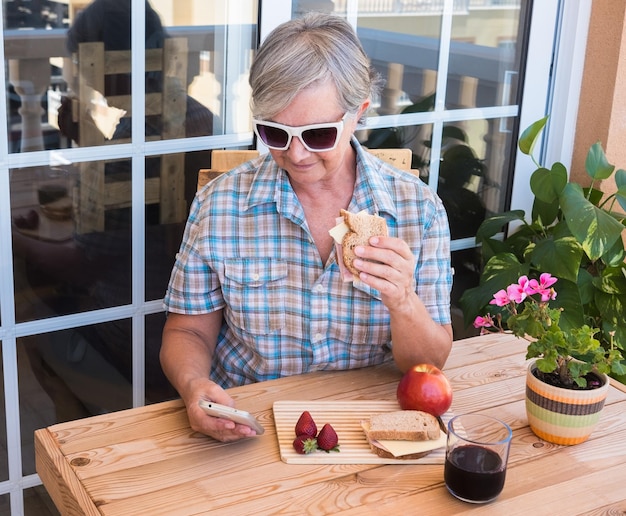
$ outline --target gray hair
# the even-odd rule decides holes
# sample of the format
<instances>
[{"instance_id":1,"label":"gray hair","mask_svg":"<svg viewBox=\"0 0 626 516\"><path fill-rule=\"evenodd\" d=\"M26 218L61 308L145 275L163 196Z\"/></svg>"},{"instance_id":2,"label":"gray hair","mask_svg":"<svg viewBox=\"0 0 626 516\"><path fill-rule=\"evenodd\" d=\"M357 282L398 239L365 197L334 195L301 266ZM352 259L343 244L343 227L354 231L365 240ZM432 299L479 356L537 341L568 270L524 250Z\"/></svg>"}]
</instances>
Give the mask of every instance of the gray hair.
<instances>
[{"instance_id":1,"label":"gray hair","mask_svg":"<svg viewBox=\"0 0 626 516\"><path fill-rule=\"evenodd\" d=\"M251 68L249 80L252 91L251 109L255 118L270 119L285 109L301 91L315 83L331 79L334 83L339 95L339 103L346 112L355 113L364 101L378 93L382 83L380 75L373 68L351 24L338 16L314 12L310 12L299 18L283 23L271 32L259 48Z\"/></svg>"}]
</instances>

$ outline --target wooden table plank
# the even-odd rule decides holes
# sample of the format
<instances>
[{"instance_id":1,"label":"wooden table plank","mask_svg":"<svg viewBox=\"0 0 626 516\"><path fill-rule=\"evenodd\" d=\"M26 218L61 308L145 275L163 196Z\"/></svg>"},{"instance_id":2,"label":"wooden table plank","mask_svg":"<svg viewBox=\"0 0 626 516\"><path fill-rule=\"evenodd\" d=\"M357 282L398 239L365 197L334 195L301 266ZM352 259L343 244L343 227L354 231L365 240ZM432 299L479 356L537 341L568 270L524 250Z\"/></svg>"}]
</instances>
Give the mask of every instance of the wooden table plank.
<instances>
[{"instance_id":1,"label":"wooden table plank","mask_svg":"<svg viewBox=\"0 0 626 516\"><path fill-rule=\"evenodd\" d=\"M60 451L56 439L46 428L36 432L35 439L36 469L47 490L57 507L64 507L63 513L69 515L96 515L100 514L79 480L75 476L71 465Z\"/></svg>"}]
</instances>

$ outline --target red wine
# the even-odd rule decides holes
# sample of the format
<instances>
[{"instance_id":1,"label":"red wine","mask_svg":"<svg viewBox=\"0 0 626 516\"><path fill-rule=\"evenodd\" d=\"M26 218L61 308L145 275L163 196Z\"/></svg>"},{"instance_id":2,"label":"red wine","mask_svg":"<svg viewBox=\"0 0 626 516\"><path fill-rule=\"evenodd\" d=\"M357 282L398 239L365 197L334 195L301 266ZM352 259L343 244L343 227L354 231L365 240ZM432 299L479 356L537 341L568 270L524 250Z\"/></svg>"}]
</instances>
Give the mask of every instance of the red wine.
<instances>
[{"instance_id":1,"label":"red wine","mask_svg":"<svg viewBox=\"0 0 626 516\"><path fill-rule=\"evenodd\" d=\"M466 445L453 449L447 456L444 471L444 478L447 487L452 494L461 499L472 502L488 502L497 497L503 489L506 473L499 455L493 451L480 446L472 445Z\"/></svg>"}]
</instances>

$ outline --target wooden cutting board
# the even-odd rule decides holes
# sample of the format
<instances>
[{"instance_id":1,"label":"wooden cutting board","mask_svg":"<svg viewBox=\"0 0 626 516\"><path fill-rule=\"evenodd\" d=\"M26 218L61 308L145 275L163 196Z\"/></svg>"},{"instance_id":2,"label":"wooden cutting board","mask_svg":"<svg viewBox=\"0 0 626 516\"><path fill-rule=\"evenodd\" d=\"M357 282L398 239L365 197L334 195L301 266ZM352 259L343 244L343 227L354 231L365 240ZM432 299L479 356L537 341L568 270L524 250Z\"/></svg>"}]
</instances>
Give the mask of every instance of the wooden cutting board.
<instances>
[{"instance_id":1,"label":"wooden cutting board","mask_svg":"<svg viewBox=\"0 0 626 516\"><path fill-rule=\"evenodd\" d=\"M361 420L367 420L371 415L401 409L396 401L366 400L357 401L278 401L273 404L273 410L276 430L282 461L289 464L443 464L445 459L445 447L440 448L421 458L412 460L390 459L381 458L372 452L360 424ZM304 410L309 410L319 429L326 423L330 423L338 434L340 452L330 452L318 451L304 455L296 453L292 444L295 437L294 430L296 422ZM452 414L445 413L441 418L446 425Z\"/></svg>"}]
</instances>

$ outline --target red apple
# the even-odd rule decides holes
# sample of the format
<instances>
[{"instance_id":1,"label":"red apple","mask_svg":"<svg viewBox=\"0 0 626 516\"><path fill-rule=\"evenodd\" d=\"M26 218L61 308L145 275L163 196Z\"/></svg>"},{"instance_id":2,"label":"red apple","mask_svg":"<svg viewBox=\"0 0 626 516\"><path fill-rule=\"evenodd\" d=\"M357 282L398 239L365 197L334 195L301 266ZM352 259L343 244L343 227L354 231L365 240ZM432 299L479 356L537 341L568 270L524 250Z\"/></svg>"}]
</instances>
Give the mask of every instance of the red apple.
<instances>
[{"instance_id":1,"label":"red apple","mask_svg":"<svg viewBox=\"0 0 626 516\"><path fill-rule=\"evenodd\" d=\"M446 377L441 370L431 364L419 364L412 367L404 374L397 387L397 400L403 410L420 410L439 417L448 410L452 401L452 389Z\"/></svg>"}]
</instances>

